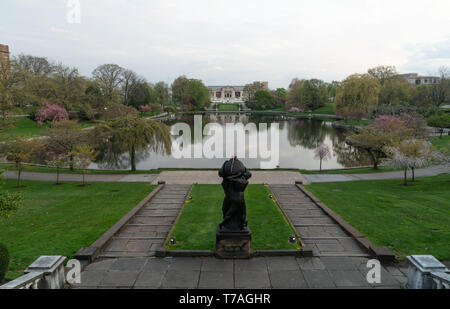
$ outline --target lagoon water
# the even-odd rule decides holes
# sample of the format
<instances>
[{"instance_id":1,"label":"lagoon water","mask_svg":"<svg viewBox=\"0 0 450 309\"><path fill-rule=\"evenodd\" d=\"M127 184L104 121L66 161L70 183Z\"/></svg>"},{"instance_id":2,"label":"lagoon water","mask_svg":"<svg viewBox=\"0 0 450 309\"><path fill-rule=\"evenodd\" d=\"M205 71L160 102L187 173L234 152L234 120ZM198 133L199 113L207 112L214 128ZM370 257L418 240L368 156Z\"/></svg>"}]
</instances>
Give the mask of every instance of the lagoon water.
<instances>
[{"instance_id":1,"label":"lagoon water","mask_svg":"<svg viewBox=\"0 0 450 309\"><path fill-rule=\"evenodd\" d=\"M223 158L194 158L194 152L190 158L176 158L172 155L164 155L157 153L145 151L137 154L137 169L144 170L162 168L190 168L194 169L219 168L225 160L227 147L230 153L235 153L234 148L230 147L230 134L226 134L226 128L227 124L241 123L245 126L249 123L254 123L258 129L257 135L261 134L260 125L266 123L269 128L273 126L276 130L274 123L278 124L277 133L279 137L279 162L270 164L268 158L261 158L259 151L257 157L249 158L250 149L260 149L261 145L252 133L247 132L245 145L238 145L245 148L246 157L241 159L248 168L255 169L261 168L261 162L266 162L270 169L280 168L285 169L307 169L314 170L319 169L319 160L314 158L314 148L323 143L329 146L332 151L332 158L322 164L324 169L361 166L370 164L367 155L345 144L345 132L332 127L330 122L319 120L299 119L283 116L263 116L248 114L209 114L202 117L202 129L209 123L216 123L222 127L224 131ZM102 152L93 168L110 169L130 169L130 162L127 154ZM191 130L191 141L194 146L194 115L179 115L174 118L165 121L166 125L172 126L180 122L188 124ZM181 137L173 136L173 146L179 145ZM205 135L201 142L204 146L211 137ZM269 139L267 145L271 146L270 133L268 133Z\"/></svg>"}]
</instances>

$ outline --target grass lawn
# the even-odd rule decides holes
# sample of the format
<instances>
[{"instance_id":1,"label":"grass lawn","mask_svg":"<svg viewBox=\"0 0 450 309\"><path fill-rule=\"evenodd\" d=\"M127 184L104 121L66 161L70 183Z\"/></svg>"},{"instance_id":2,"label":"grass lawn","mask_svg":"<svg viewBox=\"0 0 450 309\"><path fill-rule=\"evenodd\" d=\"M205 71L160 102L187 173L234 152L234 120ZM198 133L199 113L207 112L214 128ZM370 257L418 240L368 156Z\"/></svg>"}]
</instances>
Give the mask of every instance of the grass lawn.
<instances>
[{"instance_id":1,"label":"grass lawn","mask_svg":"<svg viewBox=\"0 0 450 309\"><path fill-rule=\"evenodd\" d=\"M441 260L450 260L450 209L449 205L450 197L450 174L440 176L419 178L417 182L407 187L400 185L403 180L363 181L351 182L311 184L305 187L373 242L380 246L387 246L396 254L399 259L404 259L407 255L416 254L430 254Z\"/></svg>"},{"instance_id":2,"label":"grass lawn","mask_svg":"<svg viewBox=\"0 0 450 309\"><path fill-rule=\"evenodd\" d=\"M95 170L91 169L87 170L86 174L102 175L127 174L158 174L162 171L157 169L151 170L139 170L135 171L127 170ZM52 173L56 173L57 169L52 167L48 167L31 165L24 165L21 170L27 172ZM62 174L81 174L84 172L81 170L76 170L78 169L71 170L67 168L58 170ZM0 168L14 171L18 169L12 164L0 164Z\"/></svg>"},{"instance_id":3,"label":"grass lawn","mask_svg":"<svg viewBox=\"0 0 450 309\"><path fill-rule=\"evenodd\" d=\"M178 243L174 245L166 245L167 249L172 250L214 250L216 238L216 230L219 224L222 220L222 204L224 197L223 188L219 185L196 185L192 192L193 200L187 202L183 210L180 218L171 235L176 237ZM294 249L299 248L299 246L288 242L290 236L295 234L281 212L276 203L269 198L270 192L267 187L260 185L249 185L245 193L247 208L247 217L250 228L252 232L252 249L257 250Z\"/></svg>"},{"instance_id":4,"label":"grass lawn","mask_svg":"<svg viewBox=\"0 0 450 309\"><path fill-rule=\"evenodd\" d=\"M238 111L239 109L239 105L237 104L219 104L218 106L218 110L223 111Z\"/></svg>"},{"instance_id":5,"label":"grass lawn","mask_svg":"<svg viewBox=\"0 0 450 309\"><path fill-rule=\"evenodd\" d=\"M380 167L380 165L378 169L374 169L369 167L364 168L346 169L322 170L324 171L320 172L315 170L299 170L300 173L305 174L356 174L377 173L395 171L399 170L403 170L403 168L402 168Z\"/></svg>"},{"instance_id":6,"label":"grass lawn","mask_svg":"<svg viewBox=\"0 0 450 309\"><path fill-rule=\"evenodd\" d=\"M328 104L325 106L320 108L313 111L314 114L324 114L335 115L334 106L334 104Z\"/></svg>"},{"instance_id":7,"label":"grass lawn","mask_svg":"<svg viewBox=\"0 0 450 309\"><path fill-rule=\"evenodd\" d=\"M36 122L28 118L24 117L19 117L15 118L8 118L9 124L7 129L0 129L0 134L6 137L16 136L23 137L28 137L37 136L45 132L48 128L48 124L43 124L43 126L39 126Z\"/></svg>"},{"instance_id":8,"label":"grass lawn","mask_svg":"<svg viewBox=\"0 0 450 309\"><path fill-rule=\"evenodd\" d=\"M152 191L156 187L141 183L97 183L84 187L78 187L76 183L65 183L60 186L54 186L53 183L24 181L25 188L15 189L16 181L6 181L0 188L12 192L21 192L24 198L24 203L21 209L8 219L0 219L0 241L6 245L10 253L11 257L7 279L13 279L22 275L22 271L41 255L63 255L69 258L81 248L90 245Z\"/></svg>"},{"instance_id":9,"label":"grass lawn","mask_svg":"<svg viewBox=\"0 0 450 309\"><path fill-rule=\"evenodd\" d=\"M449 135L445 135L441 137L443 138L437 137L432 138L431 142L437 149L441 149L445 150L450 151L450 137Z\"/></svg>"}]
</instances>

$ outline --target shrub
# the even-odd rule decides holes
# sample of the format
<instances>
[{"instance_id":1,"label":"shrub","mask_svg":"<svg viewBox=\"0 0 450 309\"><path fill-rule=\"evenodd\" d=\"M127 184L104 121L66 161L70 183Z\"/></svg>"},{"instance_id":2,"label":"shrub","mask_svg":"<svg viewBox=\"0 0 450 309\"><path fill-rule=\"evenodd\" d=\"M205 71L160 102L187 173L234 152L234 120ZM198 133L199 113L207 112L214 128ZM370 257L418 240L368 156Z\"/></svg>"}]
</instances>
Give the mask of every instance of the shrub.
<instances>
[{"instance_id":1,"label":"shrub","mask_svg":"<svg viewBox=\"0 0 450 309\"><path fill-rule=\"evenodd\" d=\"M79 120L86 121L90 121L95 120L95 112L91 106L92 105L86 104L79 109L78 116Z\"/></svg>"},{"instance_id":2,"label":"shrub","mask_svg":"<svg viewBox=\"0 0 450 309\"><path fill-rule=\"evenodd\" d=\"M37 121L39 125L41 125L45 122L51 122L53 123L66 120L70 117L68 113L64 108L57 105L47 104L40 110L36 116L36 121Z\"/></svg>"},{"instance_id":3,"label":"shrub","mask_svg":"<svg viewBox=\"0 0 450 309\"><path fill-rule=\"evenodd\" d=\"M6 247L1 242L0 244L0 285L3 280L5 276L8 269L9 261L10 260L9 253Z\"/></svg>"},{"instance_id":4,"label":"shrub","mask_svg":"<svg viewBox=\"0 0 450 309\"><path fill-rule=\"evenodd\" d=\"M136 117L139 113L135 108L128 106L127 106L120 104L113 104L104 111L103 115L105 118L116 119L114 118L131 117Z\"/></svg>"}]
</instances>

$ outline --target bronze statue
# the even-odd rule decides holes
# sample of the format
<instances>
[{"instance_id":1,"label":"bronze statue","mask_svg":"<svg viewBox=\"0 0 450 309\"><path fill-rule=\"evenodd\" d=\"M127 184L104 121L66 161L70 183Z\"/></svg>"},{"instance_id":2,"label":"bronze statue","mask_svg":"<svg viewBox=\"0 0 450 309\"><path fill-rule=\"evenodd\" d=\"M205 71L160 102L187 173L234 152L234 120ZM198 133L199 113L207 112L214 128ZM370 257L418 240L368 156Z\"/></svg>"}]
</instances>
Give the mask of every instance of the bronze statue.
<instances>
[{"instance_id":1,"label":"bronze statue","mask_svg":"<svg viewBox=\"0 0 450 309\"><path fill-rule=\"evenodd\" d=\"M247 171L246 167L236 158L234 158L225 162L219 171L219 175L223 180L222 184L225 194L222 210L223 214L223 221L219 226L220 232L239 232L248 230L246 215L246 206L244 196L244 192L248 184L248 179L252 177L251 173Z\"/></svg>"},{"instance_id":2,"label":"bronze statue","mask_svg":"<svg viewBox=\"0 0 450 309\"><path fill-rule=\"evenodd\" d=\"M222 186L225 193L225 197L222 208L223 216L223 221L220 223L216 233L216 248L215 253L217 257L226 259L245 258L250 258L253 254L251 248L251 232L247 224L246 207L244 196L244 192L248 185L248 180L252 175L240 161L236 157L225 162L219 172L219 176L223 179Z\"/></svg>"}]
</instances>

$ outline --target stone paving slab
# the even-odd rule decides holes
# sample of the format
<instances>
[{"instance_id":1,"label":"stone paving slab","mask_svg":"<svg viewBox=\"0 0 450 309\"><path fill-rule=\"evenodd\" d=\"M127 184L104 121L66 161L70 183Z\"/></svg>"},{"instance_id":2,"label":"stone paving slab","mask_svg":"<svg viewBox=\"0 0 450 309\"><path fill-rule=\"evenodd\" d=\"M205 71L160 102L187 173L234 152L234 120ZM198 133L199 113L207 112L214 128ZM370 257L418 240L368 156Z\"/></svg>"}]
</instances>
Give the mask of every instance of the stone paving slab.
<instances>
[{"instance_id":1,"label":"stone paving slab","mask_svg":"<svg viewBox=\"0 0 450 309\"><path fill-rule=\"evenodd\" d=\"M75 288L175 288L189 289L218 288L223 289L244 288L286 288L290 289L321 288L403 288L406 281L405 267L394 264L382 267L381 276L382 284L369 284L365 278L369 269L366 265L369 258L337 257L323 257L299 258L287 257L265 257L248 260L219 260L212 257L202 258L130 258L107 259L90 264L82 273L82 283L72 287Z\"/></svg>"}]
</instances>

